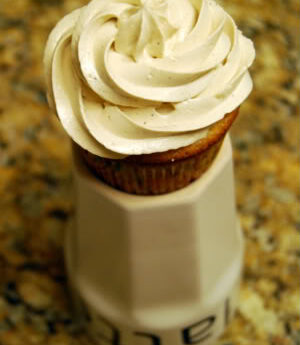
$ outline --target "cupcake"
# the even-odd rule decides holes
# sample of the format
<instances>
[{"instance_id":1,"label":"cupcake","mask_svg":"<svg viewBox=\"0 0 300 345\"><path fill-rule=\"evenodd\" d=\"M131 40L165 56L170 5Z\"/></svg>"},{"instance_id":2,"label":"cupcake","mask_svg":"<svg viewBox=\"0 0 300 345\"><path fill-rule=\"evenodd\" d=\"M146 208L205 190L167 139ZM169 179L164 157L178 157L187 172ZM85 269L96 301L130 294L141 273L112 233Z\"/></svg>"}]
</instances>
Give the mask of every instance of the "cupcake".
<instances>
[{"instance_id":1,"label":"cupcake","mask_svg":"<svg viewBox=\"0 0 300 345\"><path fill-rule=\"evenodd\" d=\"M199 177L213 162L222 144L223 139L238 114L238 108L251 92L252 82L248 69L254 60L255 54L252 42L242 35L229 15L212 0L93 0L88 5L69 14L60 21L49 36L44 57L49 104L55 112L89 168L101 179L115 188L131 193L147 195L167 193L184 187Z\"/></svg>"}]
</instances>

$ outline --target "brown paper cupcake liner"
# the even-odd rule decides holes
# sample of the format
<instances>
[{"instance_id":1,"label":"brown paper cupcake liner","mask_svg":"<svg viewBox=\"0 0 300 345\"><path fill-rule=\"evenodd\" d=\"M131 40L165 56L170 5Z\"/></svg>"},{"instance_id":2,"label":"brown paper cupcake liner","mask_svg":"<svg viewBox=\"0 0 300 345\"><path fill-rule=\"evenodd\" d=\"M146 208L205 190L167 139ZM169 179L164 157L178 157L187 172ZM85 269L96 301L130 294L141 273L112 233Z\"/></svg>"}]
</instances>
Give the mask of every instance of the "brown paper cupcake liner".
<instances>
[{"instance_id":1,"label":"brown paper cupcake liner","mask_svg":"<svg viewBox=\"0 0 300 345\"><path fill-rule=\"evenodd\" d=\"M186 186L201 176L210 166L217 154L222 144L224 138L231 125L237 116L239 109L236 109L210 128L206 137L191 145L175 150L145 155L129 156L124 159L118 160L103 158L92 154L78 146L79 151L87 165L94 174L102 180L113 187L131 194L146 195L155 195L173 192Z\"/></svg>"},{"instance_id":2,"label":"brown paper cupcake liner","mask_svg":"<svg viewBox=\"0 0 300 345\"><path fill-rule=\"evenodd\" d=\"M133 162L122 160L111 160L95 156L86 151L81 149L81 153L88 167L102 180L113 187L131 194L146 195L155 195L167 193L183 188L201 176L209 167L213 161L219 150L223 141L222 137L218 142L199 154L182 160L161 164L140 164Z\"/></svg>"}]
</instances>

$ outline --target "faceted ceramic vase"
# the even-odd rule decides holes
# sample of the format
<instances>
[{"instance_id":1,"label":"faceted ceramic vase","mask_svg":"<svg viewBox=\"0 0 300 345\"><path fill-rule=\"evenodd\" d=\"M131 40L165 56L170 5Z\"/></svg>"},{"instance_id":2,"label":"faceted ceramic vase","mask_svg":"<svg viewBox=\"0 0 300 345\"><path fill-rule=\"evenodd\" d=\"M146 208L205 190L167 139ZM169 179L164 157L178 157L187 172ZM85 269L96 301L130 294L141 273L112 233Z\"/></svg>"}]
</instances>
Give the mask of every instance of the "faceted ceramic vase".
<instances>
[{"instance_id":1,"label":"faceted ceramic vase","mask_svg":"<svg viewBox=\"0 0 300 345\"><path fill-rule=\"evenodd\" d=\"M84 165L79 155L74 151L75 215L66 237L66 257L69 276L79 313L85 316L85 324L90 335L97 344L110 345L163 345L210 344L221 334L232 317L235 307L242 264L243 244L241 232L236 214L230 137L226 137L223 145L211 167L196 181L179 191L159 196L142 196L130 195L114 189L98 180Z\"/></svg>"}]
</instances>

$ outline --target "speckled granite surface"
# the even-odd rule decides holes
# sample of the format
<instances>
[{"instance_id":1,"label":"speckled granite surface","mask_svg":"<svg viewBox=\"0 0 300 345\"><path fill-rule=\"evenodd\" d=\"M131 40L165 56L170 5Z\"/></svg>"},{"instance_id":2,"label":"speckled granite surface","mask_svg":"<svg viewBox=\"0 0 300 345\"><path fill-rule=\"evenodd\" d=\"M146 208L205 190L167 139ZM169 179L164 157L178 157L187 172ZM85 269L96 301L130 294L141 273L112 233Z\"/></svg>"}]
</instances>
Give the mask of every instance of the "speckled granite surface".
<instances>
[{"instance_id":1,"label":"speckled granite surface","mask_svg":"<svg viewBox=\"0 0 300 345\"><path fill-rule=\"evenodd\" d=\"M60 345L83 344L87 342L86 335L79 330L72 314L69 304L62 252L62 238L69 215L72 211L69 142L56 119L50 112L46 103L41 64L43 49L48 33L60 17L71 10L84 4L86 0L0 0L0 283L0 345ZM300 345L300 291L299 287L300 267L299 156L299 94L300 90L299 69L299 24L300 4L298 0L222 0L227 10L231 12L244 32L255 41L257 52L256 63L252 70L256 89L242 109L239 119L232 130L236 175L237 203L246 239L245 269L238 314L228 331L218 343L224 345L262 345L266 344L283 345Z\"/></svg>"}]
</instances>

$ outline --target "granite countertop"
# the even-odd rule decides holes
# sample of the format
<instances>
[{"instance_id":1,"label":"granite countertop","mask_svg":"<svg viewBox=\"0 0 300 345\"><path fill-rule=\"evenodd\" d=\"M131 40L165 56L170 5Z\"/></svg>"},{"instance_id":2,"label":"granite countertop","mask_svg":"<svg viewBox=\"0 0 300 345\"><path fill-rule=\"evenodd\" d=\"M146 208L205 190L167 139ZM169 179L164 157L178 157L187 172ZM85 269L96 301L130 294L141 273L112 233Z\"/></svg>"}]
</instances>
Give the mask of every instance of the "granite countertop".
<instances>
[{"instance_id":1,"label":"granite countertop","mask_svg":"<svg viewBox=\"0 0 300 345\"><path fill-rule=\"evenodd\" d=\"M78 327L70 309L64 267L62 241L65 228L72 209L69 141L57 120L49 111L46 101L42 67L42 56L45 42L50 30L61 16L88 1L81 0L0 0L0 257L0 345L66 345L87 343L87 337ZM237 316L224 336L217 344L224 345L293 345L300 345L300 271L299 148L299 95L300 89L299 68L299 26L300 2L296 0L222 0L223 5L233 16L244 33L254 40L257 52L256 61L252 71L256 88L241 109L241 114L232 131L235 164L237 203L246 242L245 267Z\"/></svg>"}]
</instances>

